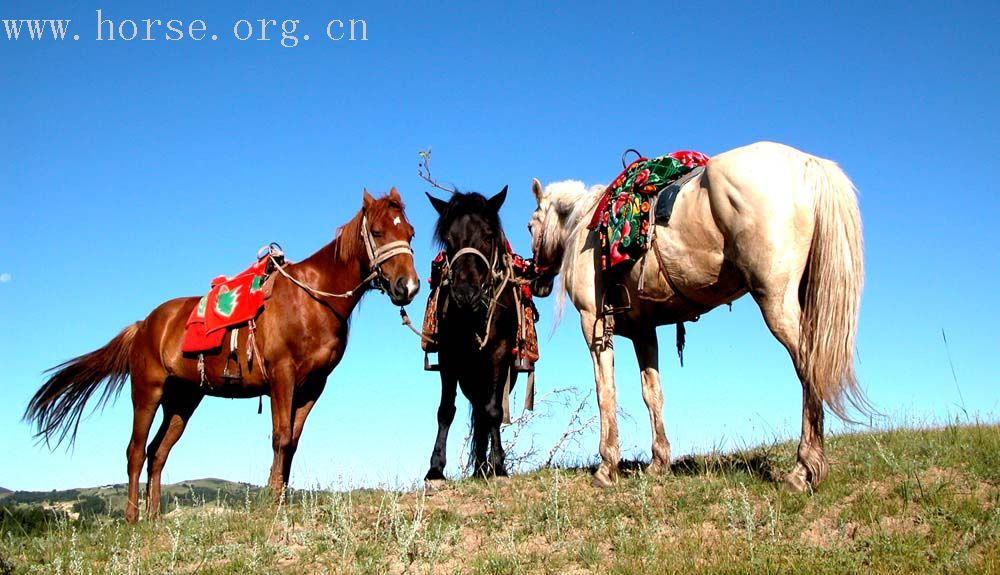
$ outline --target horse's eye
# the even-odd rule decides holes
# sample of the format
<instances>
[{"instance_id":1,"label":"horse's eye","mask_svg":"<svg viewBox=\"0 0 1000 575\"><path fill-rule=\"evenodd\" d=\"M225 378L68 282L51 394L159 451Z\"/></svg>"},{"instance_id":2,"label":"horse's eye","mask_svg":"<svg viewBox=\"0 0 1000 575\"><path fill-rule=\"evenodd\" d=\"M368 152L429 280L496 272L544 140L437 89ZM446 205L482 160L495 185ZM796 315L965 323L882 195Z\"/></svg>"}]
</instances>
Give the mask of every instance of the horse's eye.
<instances>
[{"instance_id":1,"label":"horse's eye","mask_svg":"<svg viewBox=\"0 0 1000 575\"><path fill-rule=\"evenodd\" d=\"M371 233L374 238L380 238L384 236L384 232L380 230L375 230L373 229Z\"/></svg>"}]
</instances>

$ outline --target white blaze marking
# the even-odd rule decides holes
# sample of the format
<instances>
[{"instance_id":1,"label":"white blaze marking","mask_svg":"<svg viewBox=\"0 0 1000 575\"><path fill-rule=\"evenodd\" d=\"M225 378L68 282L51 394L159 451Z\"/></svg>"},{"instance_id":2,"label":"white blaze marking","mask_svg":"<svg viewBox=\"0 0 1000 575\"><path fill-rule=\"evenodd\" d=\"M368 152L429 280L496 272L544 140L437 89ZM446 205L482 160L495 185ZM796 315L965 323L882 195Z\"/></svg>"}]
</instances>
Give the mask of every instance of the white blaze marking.
<instances>
[{"instance_id":1,"label":"white blaze marking","mask_svg":"<svg viewBox=\"0 0 1000 575\"><path fill-rule=\"evenodd\" d=\"M395 226L399 227L398 226L401 222L401 218L398 216L396 216L393 220L394 227Z\"/></svg>"}]
</instances>

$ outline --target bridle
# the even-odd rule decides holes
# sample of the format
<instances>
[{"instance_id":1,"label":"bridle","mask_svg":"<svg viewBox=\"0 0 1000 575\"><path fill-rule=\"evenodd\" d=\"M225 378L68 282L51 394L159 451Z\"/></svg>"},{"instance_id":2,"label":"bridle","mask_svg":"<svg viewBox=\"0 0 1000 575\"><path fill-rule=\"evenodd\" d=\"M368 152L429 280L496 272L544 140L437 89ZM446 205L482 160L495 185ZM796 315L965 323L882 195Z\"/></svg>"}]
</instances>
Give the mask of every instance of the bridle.
<instances>
[{"instance_id":1,"label":"bridle","mask_svg":"<svg viewBox=\"0 0 1000 575\"><path fill-rule=\"evenodd\" d=\"M368 227L367 216L363 213L362 220L361 233L370 264L371 271L361 284L371 281L373 286L384 293L385 289L380 283L388 284L388 280L381 268L383 263L398 255L414 255L409 241L399 240L377 246Z\"/></svg>"},{"instance_id":2,"label":"bridle","mask_svg":"<svg viewBox=\"0 0 1000 575\"><path fill-rule=\"evenodd\" d=\"M454 264L461 256L470 255L477 257L486 264L488 270L489 278L482 286L484 290L497 278L502 275L502 271L497 270L498 254L499 251L494 244L492 261L483 254L480 250L470 247L464 247L460 249L447 261L445 269L445 276L449 284L453 279L452 272Z\"/></svg>"},{"instance_id":3,"label":"bridle","mask_svg":"<svg viewBox=\"0 0 1000 575\"><path fill-rule=\"evenodd\" d=\"M350 298L354 296L357 291L368 284L384 293L386 289L382 284L388 285L388 279L382 270L382 264L398 255L414 255L409 241L399 240L380 245L377 244L369 229L366 214L362 214L361 235L369 261L370 272L354 288L343 293L330 293L311 287L290 275L276 259L274 254L269 254L271 261L280 273L292 282L312 295L319 297Z\"/></svg>"},{"instance_id":4,"label":"bridle","mask_svg":"<svg viewBox=\"0 0 1000 575\"><path fill-rule=\"evenodd\" d=\"M506 236L501 231L498 242L493 243L492 258L487 258L482 251L472 247L464 247L460 249L450 258L445 262L444 274L442 285L453 284L453 266L460 257L467 256L473 256L478 258L486 264L488 269L488 277L481 286L483 299L487 299L489 303L483 336L475 334L480 350L484 348L488 340L494 315L503 291L514 276L510 254L505 249L502 256L498 244L507 246ZM449 300L452 296L453 292L449 289Z\"/></svg>"},{"instance_id":5,"label":"bridle","mask_svg":"<svg viewBox=\"0 0 1000 575\"><path fill-rule=\"evenodd\" d=\"M537 249L535 249L534 242L532 242L532 259L534 263L535 279L550 279L558 274L559 263L545 263L541 255L543 251L545 235L545 230L544 221L540 221L541 229Z\"/></svg>"}]
</instances>

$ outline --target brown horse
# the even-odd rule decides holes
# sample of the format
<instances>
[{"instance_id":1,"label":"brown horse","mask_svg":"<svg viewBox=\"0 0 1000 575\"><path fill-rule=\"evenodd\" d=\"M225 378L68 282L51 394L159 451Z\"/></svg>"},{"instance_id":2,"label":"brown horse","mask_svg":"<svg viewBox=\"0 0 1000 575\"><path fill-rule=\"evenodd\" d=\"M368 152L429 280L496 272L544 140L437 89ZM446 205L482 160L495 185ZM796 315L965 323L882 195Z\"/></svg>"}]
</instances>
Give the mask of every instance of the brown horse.
<instances>
[{"instance_id":1,"label":"brown horse","mask_svg":"<svg viewBox=\"0 0 1000 575\"><path fill-rule=\"evenodd\" d=\"M286 265L274 273L273 290L264 310L256 320L256 347L259 357L246 364L239 381L223 377L229 353L204 354L204 378L197 357L180 351L186 322L199 297L173 299L160 305L145 319L127 327L106 346L55 367L52 377L34 394L24 418L36 425L37 435L59 443L68 436L73 442L86 401L106 382L100 403L118 395L127 377L131 379L134 420L127 454L129 487L125 516L130 523L138 519L139 476L148 455L147 518L157 518L160 508L160 478L167 457L204 395L239 399L270 395L274 455L268 485L277 499L289 481L292 460L307 417L324 388L328 376L342 358L348 338L349 317L370 285L385 291L396 306L410 303L420 287L409 243L415 232L405 216L403 202L394 187L389 194L376 200L365 191L363 207L338 233L334 240L300 263ZM163 406L163 423L147 448L146 442L157 408ZM247 329L238 330L238 349L247 350Z\"/></svg>"}]
</instances>

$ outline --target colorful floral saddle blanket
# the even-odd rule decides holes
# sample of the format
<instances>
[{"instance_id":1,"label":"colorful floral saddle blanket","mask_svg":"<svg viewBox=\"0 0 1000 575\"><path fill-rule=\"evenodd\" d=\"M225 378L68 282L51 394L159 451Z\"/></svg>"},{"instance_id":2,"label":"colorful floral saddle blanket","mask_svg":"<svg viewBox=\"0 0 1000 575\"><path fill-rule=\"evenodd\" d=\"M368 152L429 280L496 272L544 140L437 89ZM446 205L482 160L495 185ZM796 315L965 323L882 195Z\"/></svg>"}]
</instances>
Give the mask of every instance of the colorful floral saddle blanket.
<instances>
[{"instance_id":1,"label":"colorful floral saddle blanket","mask_svg":"<svg viewBox=\"0 0 1000 575\"><path fill-rule=\"evenodd\" d=\"M537 334L535 325L539 318L528 281L513 284L514 289L518 290L516 299L518 307L519 319L518 343L513 352L516 359L515 365L519 372L533 371L535 362L539 360L539 350ZM443 279L446 274L447 254L442 250L432 262L429 280L431 289L423 321L423 332L427 337L422 340L422 347L425 352L432 353L437 352L438 316L439 294ZM514 253L508 242L507 249L516 279L532 279L536 274L533 260L525 259ZM431 369L430 364L426 364L427 369Z\"/></svg>"},{"instance_id":2,"label":"colorful floral saddle blanket","mask_svg":"<svg viewBox=\"0 0 1000 575\"><path fill-rule=\"evenodd\" d=\"M183 353L197 353L221 348L227 328L244 324L256 318L264 306L267 289L266 283L273 265L269 256L275 252L270 251L246 270L231 278L219 276L212 280L210 292L202 297L188 318L182 348Z\"/></svg>"},{"instance_id":3,"label":"colorful floral saddle blanket","mask_svg":"<svg viewBox=\"0 0 1000 575\"><path fill-rule=\"evenodd\" d=\"M601 269L607 271L625 263L640 260L645 253L651 240L653 206L656 202L657 195L668 186L693 171L707 164L709 157L699 152L689 151L679 151L652 159L640 157L625 168L606 190L597 207L588 228L598 231L601 247Z\"/></svg>"}]
</instances>

